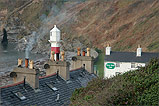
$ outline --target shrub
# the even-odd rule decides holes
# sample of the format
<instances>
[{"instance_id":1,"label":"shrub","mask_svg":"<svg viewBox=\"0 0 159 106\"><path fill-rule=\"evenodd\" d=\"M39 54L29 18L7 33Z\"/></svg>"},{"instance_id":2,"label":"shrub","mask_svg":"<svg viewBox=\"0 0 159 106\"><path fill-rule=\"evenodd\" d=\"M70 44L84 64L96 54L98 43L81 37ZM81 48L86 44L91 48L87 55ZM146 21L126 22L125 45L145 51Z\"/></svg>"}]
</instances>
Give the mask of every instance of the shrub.
<instances>
[{"instance_id":1,"label":"shrub","mask_svg":"<svg viewBox=\"0 0 159 106\"><path fill-rule=\"evenodd\" d=\"M96 106L118 105L152 105L156 106L159 105L159 59L152 59L147 66L146 66L134 71L130 71L123 74L124 75L119 75L109 79L104 79L98 78L91 81L86 88L84 88L76 89L72 96L73 100L71 99L71 105L86 106L90 105L91 106L95 105Z\"/></svg>"}]
</instances>

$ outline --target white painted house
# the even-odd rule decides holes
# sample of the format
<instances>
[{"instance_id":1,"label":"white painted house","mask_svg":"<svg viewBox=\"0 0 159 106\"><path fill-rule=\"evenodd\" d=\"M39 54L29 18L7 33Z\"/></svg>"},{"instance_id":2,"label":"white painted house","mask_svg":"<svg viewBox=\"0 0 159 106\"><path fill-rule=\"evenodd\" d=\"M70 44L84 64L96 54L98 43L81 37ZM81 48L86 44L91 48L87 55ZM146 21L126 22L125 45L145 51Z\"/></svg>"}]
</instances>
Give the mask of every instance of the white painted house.
<instances>
[{"instance_id":1,"label":"white painted house","mask_svg":"<svg viewBox=\"0 0 159 106\"><path fill-rule=\"evenodd\" d=\"M142 52L142 49L139 45L136 52L123 52L111 51L111 47L108 45L106 48L104 63L104 78L109 78L118 74L120 74L131 70L135 70L139 68L137 67L144 67L146 64L147 63L153 58L159 57L159 53Z\"/></svg>"}]
</instances>

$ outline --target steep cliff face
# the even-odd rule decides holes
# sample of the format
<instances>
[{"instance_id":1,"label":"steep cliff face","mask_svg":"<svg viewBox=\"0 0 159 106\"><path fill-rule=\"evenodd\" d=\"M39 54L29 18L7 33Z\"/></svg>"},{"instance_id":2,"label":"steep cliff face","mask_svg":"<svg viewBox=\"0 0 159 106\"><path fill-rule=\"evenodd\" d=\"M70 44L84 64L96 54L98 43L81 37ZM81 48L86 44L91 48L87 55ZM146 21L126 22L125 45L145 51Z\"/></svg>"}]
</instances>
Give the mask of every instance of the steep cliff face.
<instances>
[{"instance_id":1,"label":"steep cliff face","mask_svg":"<svg viewBox=\"0 0 159 106\"><path fill-rule=\"evenodd\" d=\"M74 37L80 37L87 40L86 44L88 41L92 43L94 45L93 46L101 48L105 47L107 43L110 43L113 47L113 49L118 50L128 50L132 51L136 50L137 44L141 44L145 52L146 51L158 51L159 49L159 23L158 25L159 17L159 1L155 0L147 0L143 1L139 0L116 0L111 2L110 0L95 0L91 1L87 1L90 3L84 3L79 5L85 5L83 9L78 12L75 19L74 18L73 22L68 22L65 28L71 30L67 35L71 32L70 36L71 35L74 35Z\"/></svg>"},{"instance_id":2,"label":"steep cliff face","mask_svg":"<svg viewBox=\"0 0 159 106\"><path fill-rule=\"evenodd\" d=\"M29 34L30 36L33 30L37 32L42 29L43 35L37 34L40 43L34 45L33 49L37 49L38 50L42 49L41 45L46 44L48 45L46 48L50 48L49 47L49 42L46 41L49 39L49 30L53 27L54 23L58 25L62 31L62 38L64 42L73 42L75 39L83 43L84 45L92 47L104 48L108 42L110 43L114 50L135 51L138 44L141 44L144 51L158 51L159 49L159 1L157 0L113 0L85 0L78 1L80 0L73 0L69 1L65 0L50 0L46 1L38 0L30 0L33 2L23 8L22 8L12 16L10 20L16 17L18 21L13 22L9 21L7 22L13 24L17 23L21 23L18 25L24 26L22 31L17 37L18 39L27 38ZM17 8L23 5L27 2L20 3L20 6L18 5L20 1L17 0ZM66 44L66 48L72 44ZM8 27L11 24L7 24Z\"/></svg>"}]
</instances>

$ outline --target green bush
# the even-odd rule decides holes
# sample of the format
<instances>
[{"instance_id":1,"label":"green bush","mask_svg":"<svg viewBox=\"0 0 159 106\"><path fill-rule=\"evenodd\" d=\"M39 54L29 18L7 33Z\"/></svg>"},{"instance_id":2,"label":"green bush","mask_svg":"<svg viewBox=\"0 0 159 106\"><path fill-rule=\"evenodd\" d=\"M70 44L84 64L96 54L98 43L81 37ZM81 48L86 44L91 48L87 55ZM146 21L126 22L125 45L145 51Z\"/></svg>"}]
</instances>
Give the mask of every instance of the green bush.
<instances>
[{"instance_id":1,"label":"green bush","mask_svg":"<svg viewBox=\"0 0 159 106\"><path fill-rule=\"evenodd\" d=\"M159 59L152 59L147 66L146 66L134 71L130 71L123 74L122 75L118 75L112 78L108 79L97 78L90 82L86 88L82 88L75 90L71 98L75 98L72 100L71 101L71 105L84 106L99 106L126 105L136 105L155 106L159 105Z\"/></svg>"}]
</instances>

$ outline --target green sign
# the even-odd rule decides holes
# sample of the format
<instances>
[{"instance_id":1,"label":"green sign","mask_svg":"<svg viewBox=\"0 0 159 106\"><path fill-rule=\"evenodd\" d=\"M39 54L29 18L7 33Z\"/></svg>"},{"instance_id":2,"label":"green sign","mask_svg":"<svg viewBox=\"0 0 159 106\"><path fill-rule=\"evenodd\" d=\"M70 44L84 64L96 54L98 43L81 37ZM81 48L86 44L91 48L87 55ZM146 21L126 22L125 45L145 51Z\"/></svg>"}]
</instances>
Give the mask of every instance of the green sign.
<instances>
[{"instance_id":1,"label":"green sign","mask_svg":"<svg viewBox=\"0 0 159 106\"><path fill-rule=\"evenodd\" d=\"M107 63L106 66L107 69L114 69L115 68L115 64L113 63Z\"/></svg>"}]
</instances>

